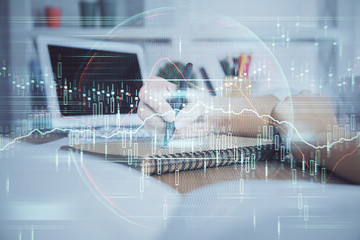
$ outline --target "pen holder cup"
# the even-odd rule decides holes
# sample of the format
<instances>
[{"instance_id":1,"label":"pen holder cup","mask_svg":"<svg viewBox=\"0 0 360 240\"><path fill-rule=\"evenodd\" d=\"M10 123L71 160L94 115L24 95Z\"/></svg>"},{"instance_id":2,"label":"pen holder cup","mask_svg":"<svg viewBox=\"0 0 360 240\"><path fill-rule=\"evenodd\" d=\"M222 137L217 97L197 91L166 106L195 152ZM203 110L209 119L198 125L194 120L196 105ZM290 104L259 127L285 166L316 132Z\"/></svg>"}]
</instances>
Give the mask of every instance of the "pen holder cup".
<instances>
[{"instance_id":1,"label":"pen holder cup","mask_svg":"<svg viewBox=\"0 0 360 240\"><path fill-rule=\"evenodd\" d=\"M224 80L224 85L223 83L224 88L223 92L225 97L251 97L252 95L252 80L248 78L242 78L231 76L226 76Z\"/></svg>"}]
</instances>

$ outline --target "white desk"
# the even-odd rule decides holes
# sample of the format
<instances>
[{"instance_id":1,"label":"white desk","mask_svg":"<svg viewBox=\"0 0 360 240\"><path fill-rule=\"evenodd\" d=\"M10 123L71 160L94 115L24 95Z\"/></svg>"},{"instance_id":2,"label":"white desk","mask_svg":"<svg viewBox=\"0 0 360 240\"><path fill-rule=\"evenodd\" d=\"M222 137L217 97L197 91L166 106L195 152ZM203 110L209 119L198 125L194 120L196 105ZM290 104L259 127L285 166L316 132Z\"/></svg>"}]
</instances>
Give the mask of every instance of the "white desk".
<instances>
[{"instance_id":1,"label":"white desk","mask_svg":"<svg viewBox=\"0 0 360 240\"><path fill-rule=\"evenodd\" d=\"M160 234L164 224L163 216L164 192L167 196L168 211L170 215L172 211L171 206L179 206L181 198L173 189L164 184L158 184L156 179L149 178L144 180L144 193L139 191L139 181L141 174L135 170L122 165L91 158L86 156L82 167L78 157L73 158L66 152L60 151L56 154L59 147L67 143L67 139L62 139L55 142L39 145L25 143L17 144L16 148L1 153L0 172L1 191L0 196L0 239L19 239L19 233L23 239L31 239L32 233L36 239L155 239ZM9 191L5 190L8 181Z\"/></svg>"},{"instance_id":2,"label":"white desk","mask_svg":"<svg viewBox=\"0 0 360 240\"><path fill-rule=\"evenodd\" d=\"M140 191L141 181L141 174L135 170L123 165L105 161L84 155L82 161L79 154L72 156L67 152L59 151L56 158L56 153L59 147L67 143L67 138L53 142L39 145L24 143L16 144L16 148L0 153L0 239L167 239L171 238L186 239L200 238L215 239L239 239L239 237L261 239L360 239L360 187L348 185L329 185L321 186L315 183L299 182L295 185L288 181L276 181L252 180L246 181L242 192L239 181L235 181L209 185L191 192L186 195L181 195L167 185L153 178L145 178L143 187L144 191Z\"/></svg>"}]
</instances>

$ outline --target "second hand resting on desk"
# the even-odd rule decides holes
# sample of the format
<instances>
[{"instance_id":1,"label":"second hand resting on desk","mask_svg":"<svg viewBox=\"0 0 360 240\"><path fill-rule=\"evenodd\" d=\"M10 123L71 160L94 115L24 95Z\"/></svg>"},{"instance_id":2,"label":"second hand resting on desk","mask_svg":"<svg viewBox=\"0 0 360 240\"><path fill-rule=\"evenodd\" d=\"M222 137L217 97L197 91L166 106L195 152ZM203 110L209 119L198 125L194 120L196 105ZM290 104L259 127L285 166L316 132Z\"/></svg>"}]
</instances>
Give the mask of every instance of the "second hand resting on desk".
<instances>
[{"instance_id":1,"label":"second hand resting on desk","mask_svg":"<svg viewBox=\"0 0 360 240\"><path fill-rule=\"evenodd\" d=\"M185 79L180 82L180 87L175 97L168 99L168 101L170 105L174 110L176 115L182 108L185 104L187 104L186 94L187 84L186 80L190 79L191 77L192 72L193 68L193 64L191 63L187 63L183 70L183 74L184 78ZM166 125L164 140L164 147L167 147L174 133L175 129L175 122L167 122Z\"/></svg>"}]
</instances>

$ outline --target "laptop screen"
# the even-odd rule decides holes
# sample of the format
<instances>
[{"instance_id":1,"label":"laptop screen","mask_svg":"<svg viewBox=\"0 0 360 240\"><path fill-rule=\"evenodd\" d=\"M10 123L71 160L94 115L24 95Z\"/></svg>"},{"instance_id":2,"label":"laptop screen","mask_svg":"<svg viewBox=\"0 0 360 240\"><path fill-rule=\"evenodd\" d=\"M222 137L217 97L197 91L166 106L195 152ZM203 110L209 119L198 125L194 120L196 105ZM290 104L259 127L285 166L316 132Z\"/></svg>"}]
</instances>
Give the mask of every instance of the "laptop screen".
<instances>
[{"instance_id":1,"label":"laptop screen","mask_svg":"<svg viewBox=\"0 0 360 240\"><path fill-rule=\"evenodd\" d=\"M115 114L119 111L122 114L131 112L136 114L136 103L138 100L139 91L143 84L138 58L135 53L127 53L104 51L67 47L48 45L48 48L54 77L57 96L61 113L65 116L78 115L92 115Z\"/></svg>"}]
</instances>

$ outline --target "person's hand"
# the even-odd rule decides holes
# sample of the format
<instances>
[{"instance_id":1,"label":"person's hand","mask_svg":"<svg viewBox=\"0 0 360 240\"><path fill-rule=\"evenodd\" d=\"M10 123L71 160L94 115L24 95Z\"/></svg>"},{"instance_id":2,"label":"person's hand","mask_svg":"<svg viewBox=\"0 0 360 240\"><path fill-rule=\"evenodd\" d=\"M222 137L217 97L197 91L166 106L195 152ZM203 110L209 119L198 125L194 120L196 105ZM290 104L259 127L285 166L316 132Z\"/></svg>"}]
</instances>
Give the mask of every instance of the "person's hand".
<instances>
[{"instance_id":1,"label":"person's hand","mask_svg":"<svg viewBox=\"0 0 360 240\"><path fill-rule=\"evenodd\" d=\"M155 77L148 80L140 90L139 95L140 100L137 113L140 119L144 121L146 129L153 135L156 133L164 134L165 128L165 122L171 122L175 121L175 113L174 111L167 101L168 98L175 94L176 90L176 85L165 80L165 79Z\"/></svg>"},{"instance_id":2,"label":"person's hand","mask_svg":"<svg viewBox=\"0 0 360 240\"><path fill-rule=\"evenodd\" d=\"M207 92L192 89L188 89L186 99L187 99L187 103L181 110L177 115L175 119L175 138L185 137L196 137L201 134L205 134L205 126L205 116L208 112L205 107L210 105L210 97Z\"/></svg>"},{"instance_id":3,"label":"person's hand","mask_svg":"<svg viewBox=\"0 0 360 240\"><path fill-rule=\"evenodd\" d=\"M299 94L288 97L283 101L279 103L275 106L271 115L275 119L284 123L280 124L277 124L281 136L287 136L292 137L292 142L304 142L304 140L310 143L317 144L326 144L328 127L329 126L338 125L331 101L326 97L313 94L307 90L302 90Z\"/></svg>"},{"instance_id":4,"label":"person's hand","mask_svg":"<svg viewBox=\"0 0 360 240\"><path fill-rule=\"evenodd\" d=\"M188 103L187 103L176 116L175 112L167 101L170 98L176 96L177 92L177 88L175 84L169 82L162 78L154 77L156 78L149 79L141 89L139 94L140 100L138 107L138 116L145 122L145 126L149 133L153 135L156 133L163 138L166 127L166 122L175 122L175 130L173 138L188 137L198 136L203 131L204 125L202 119L205 109L201 102L202 96L208 94L192 89L188 89L186 98Z\"/></svg>"}]
</instances>

